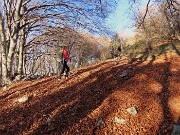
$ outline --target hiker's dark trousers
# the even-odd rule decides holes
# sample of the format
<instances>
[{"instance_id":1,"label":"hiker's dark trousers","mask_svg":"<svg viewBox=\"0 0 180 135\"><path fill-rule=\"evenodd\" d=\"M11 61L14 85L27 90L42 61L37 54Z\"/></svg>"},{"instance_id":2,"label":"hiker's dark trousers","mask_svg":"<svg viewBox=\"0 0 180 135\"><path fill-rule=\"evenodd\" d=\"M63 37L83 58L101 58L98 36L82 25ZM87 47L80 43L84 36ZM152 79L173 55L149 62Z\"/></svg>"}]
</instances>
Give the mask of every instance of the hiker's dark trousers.
<instances>
[{"instance_id":1,"label":"hiker's dark trousers","mask_svg":"<svg viewBox=\"0 0 180 135\"><path fill-rule=\"evenodd\" d=\"M67 64L67 62L68 61L64 60L61 62L61 66L60 77L61 77L65 70L66 68L66 75L67 77L70 70Z\"/></svg>"}]
</instances>

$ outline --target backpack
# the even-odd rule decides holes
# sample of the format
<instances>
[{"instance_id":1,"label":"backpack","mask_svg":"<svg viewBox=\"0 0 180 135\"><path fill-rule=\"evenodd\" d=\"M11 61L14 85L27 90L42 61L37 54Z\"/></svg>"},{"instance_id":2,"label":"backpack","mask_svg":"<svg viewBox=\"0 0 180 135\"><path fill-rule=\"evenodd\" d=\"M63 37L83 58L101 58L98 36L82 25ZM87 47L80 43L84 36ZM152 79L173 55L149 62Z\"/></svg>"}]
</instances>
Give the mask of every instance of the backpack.
<instances>
[{"instance_id":1,"label":"backpack","mask_svg":"<svg viewBox=\"0 0 180 135\"><path fill-rule=\"evenodd\" d=\"M121 52L121 46L118 46L117 50L120 52Z\"/></svg>"},{"instance_id":2,"label":"backpack","mask_svg":"<svg viewBox=\"0 0 180 135\"><path fill-rule=\"evenodd\" d=\"M58 54L58 60L59 62L63 61L63 54L62 56L63 51L59 51Z\"/></svg>"}]
</instances>

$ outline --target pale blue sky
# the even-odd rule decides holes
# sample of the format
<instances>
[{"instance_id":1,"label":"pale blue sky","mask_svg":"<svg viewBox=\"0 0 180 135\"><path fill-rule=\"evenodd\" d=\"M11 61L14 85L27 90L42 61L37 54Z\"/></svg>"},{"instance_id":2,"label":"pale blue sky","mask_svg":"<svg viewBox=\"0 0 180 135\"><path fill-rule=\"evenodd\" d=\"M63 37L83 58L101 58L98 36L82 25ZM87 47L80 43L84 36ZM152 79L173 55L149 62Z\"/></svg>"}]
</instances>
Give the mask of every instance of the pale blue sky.
<instances>
[{"instance_id":1,"label":"pale blue sky","mask_svg":"<svg viewBox=\"0 0 180 135\"><path fill-rule=\"evenodd\" d=\"M117 7L115 11L116 12L114 12L106 19L106 23L110 28L116 32L118 32L120 35L125 37L134 35L136 33L134 32L135 28L133 26L133 21L131 19L129 12L130 12L129 8L130 6L128 2L128 0L119 0L119 4L118 2ZM147 1L141 0L140 1L140 3L138 3L139 8L141 8L141 9L146 7Z\"/></svg>"},{"instance_id":2,"label":"pale blue sky","mask_svg":"<svg viewBox=\"0 0 180 135\"><path fill-rule=\"evenodd\" d=\"M131 21L128 9L129 8L128 1L129 0L124 0L119 2L116 9L114 13L113 13L107 18L106 23L110 28L116 32L120 33L120 35L122 34L124 35L125 33L125 36L131 35L135 32L133 32L133 28L131 28L132 26L132 21Z\"/></svg>"}]
</instances>

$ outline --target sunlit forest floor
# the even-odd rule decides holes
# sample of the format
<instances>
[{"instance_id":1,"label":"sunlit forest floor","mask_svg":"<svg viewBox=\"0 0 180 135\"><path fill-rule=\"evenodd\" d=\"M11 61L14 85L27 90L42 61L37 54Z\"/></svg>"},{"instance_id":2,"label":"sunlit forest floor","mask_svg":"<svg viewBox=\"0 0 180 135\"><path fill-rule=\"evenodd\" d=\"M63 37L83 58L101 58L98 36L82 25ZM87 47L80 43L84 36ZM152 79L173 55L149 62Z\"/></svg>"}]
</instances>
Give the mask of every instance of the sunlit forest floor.
<instances>
[{"instance_id":1,"label":"sunlit forest floor","mask_svg":"<svg viewBox=\"0 0 180 135\"><path fill-rule=\"evenodd\" d=\"M146 61L141 61L134 57L133 61L122 58L118 64L116 64L117 60L113 59L97 64L85 67L74 71L68 79L57 80L57 75L37 80L19 82L12 85L7 92L0 90L0 134L14 134L60 134L64 135L83 134L115 135L119 134L126 135L142 135L171 134L174 124L180 124L180 58L178 53L171 54L163 53L162 54ZM126 110L131 107L134 107L137 112L134 116ZM27 100L21 101L21 100L23 96ZM120 119L114 120L115 116Z\"/></svg>"}]
</instances>

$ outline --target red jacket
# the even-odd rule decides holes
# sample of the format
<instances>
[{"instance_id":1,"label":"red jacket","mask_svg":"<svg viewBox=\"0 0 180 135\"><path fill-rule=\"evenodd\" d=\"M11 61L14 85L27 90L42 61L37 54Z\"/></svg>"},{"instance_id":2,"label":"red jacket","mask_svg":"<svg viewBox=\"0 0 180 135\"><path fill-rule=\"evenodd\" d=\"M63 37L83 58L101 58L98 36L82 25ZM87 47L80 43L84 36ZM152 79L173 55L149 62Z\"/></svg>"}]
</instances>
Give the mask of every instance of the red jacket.
<instances>
[{"instance_id":1,"label":"red jacket","mask_svg":"<svg viewBox=\"0 0 180 135\"><path fill-rule=\"evenodd\" d=\"M70 60L68 53L66 50L63 50L62 54L63 58L67 59L65 60Z\"/></svg>"}]
</instances>

